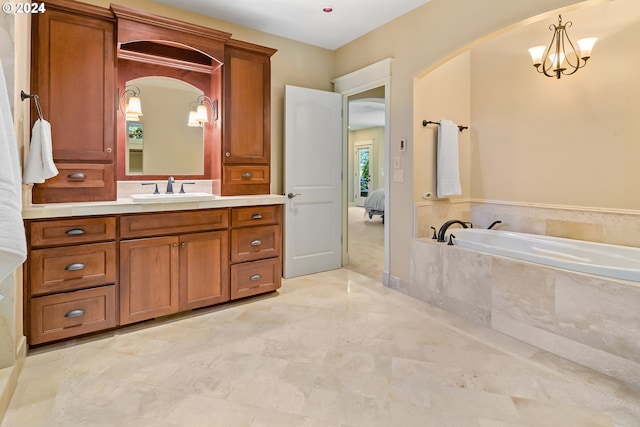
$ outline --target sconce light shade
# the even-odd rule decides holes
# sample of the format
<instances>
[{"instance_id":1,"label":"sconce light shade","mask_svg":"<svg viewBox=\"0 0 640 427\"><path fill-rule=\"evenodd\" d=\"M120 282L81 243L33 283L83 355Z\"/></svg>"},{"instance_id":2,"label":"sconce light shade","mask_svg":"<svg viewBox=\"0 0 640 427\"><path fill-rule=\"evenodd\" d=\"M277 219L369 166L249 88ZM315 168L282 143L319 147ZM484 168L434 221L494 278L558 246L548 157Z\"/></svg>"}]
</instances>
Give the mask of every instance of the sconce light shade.
<instances>
[{"instance_id":1,"label":"sconce light shade","mask_svg":"<svg viewBox=\"0 0 640 427\"><path fill-rule=\"evenodd\" d=\"M126 108L126 112L129 113L138 115L142 115L141 105L140 98L136 96L129 96L129 101Z\"/></svg>"},{"instance_id":2,"label":"sconce light shade","mask_svg":"<svg viewBox=\"0 0 640 427\"><path fill-rule=\"evenodd\" d=\"M134 85L125 86L125 90L119 93L118 104L117 109L125 116L127 121L139 121L139 116L142 115L140 96L140 89ZM125 105L124 111L122 107L123 101Z\"/></svg>"},{"instance_id":3,"label":"sconce light shade","mask_svg":"<svg viewBox=\"0 0 640 427\"><path fill-rule=\"evenodd\" d=\"M561 15L558 16L558 25L552 25L548 28L553 31L553 36L549 46L537 46L529 49L533 64L537 71L548 77L555 77L559 80L562 75L570 75L575 73L578 69L583 68L590 57L594 45L597 40L595 37L582 39L577 41L579 52L572 43L567 33L566 29L572 26L572 22L568 21L563 25Z\"/></svg>"},{"instance_id":4,"label":"sconce light shade","mask_svg":"<svg viewBox=\"0 0 640 427\"><path fill-rule=\"evenodd\" d=\"M197 106L196 115L196 119L197 121L202 123L206 123L209 121L208 118L207 108L205 104L201 104Z\"/></svg>"},{"instance_id":5,"label":"sconce light shade","mask_svg":"<svg viewBox=\"0 0 640 427\"><path fill-rule=\"evenodd\" d=\"M197 113L194 109L193 111L190 111L189 114L188 122L187 126L192 127L200 127L201 125L201 123L196 119Z\"/></svg>"},{"instance_id":6,"label":"sconce light shade","mask_svg":"<svg viewBox=\"0 0 640 427\"><path fill-rule=\"evenodd\" d=\"M192 102L190 108L197 107L190 111L189 117L188 126L202 126L210 121L209 117L209 113L207 109L207 104L211 109L211 120L216 121L218 118L218 114L217 110L218 102L217 100L214 101L205 95L200 95L195 102Z\"/></svg>"}]
</instances>

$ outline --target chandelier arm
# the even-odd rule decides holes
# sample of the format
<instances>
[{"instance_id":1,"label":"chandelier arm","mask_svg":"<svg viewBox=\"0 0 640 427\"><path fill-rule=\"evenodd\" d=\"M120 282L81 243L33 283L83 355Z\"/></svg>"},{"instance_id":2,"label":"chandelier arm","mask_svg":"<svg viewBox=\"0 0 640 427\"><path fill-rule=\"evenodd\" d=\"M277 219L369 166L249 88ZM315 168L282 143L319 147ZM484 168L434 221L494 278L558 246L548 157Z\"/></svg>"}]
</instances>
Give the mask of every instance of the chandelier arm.
<instances>
[{"instance_id":1,"label":"chandelier arm","mask_svg":"<svg viewBox=\"0 0 640 427\"><path fill-rule=\"evenodd\" d=\"M542 61L541 71L539 70L543 74L548 77L556 77L555 69L550 75L549 71L552 69L553 65L552 61L549 60L549 56L552 50L552 48L557 39L558 33L558 27L552 24L549 27L550 30L554 31L552 39L548 46L545 50L543 56Z\"/></svg>"}]
</instances>

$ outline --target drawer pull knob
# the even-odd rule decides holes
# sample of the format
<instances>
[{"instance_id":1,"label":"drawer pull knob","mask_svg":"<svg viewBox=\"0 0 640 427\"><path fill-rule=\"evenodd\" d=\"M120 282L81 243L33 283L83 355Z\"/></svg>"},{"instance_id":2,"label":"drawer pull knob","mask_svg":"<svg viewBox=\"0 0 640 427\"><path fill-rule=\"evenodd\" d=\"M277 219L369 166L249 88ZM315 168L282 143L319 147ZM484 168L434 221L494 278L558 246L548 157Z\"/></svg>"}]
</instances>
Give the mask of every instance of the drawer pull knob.
<instances>
[{"instance_id":1,"label":"drawer pull knob","mask_svg":"<svg viewBox=\"0 0 640 427\"><path fill-rule=\"evenodd\" d=\"M245 172L241 174L242 178L252 178L253 176L254 175L250 172Z\"/></svg>"},{"instance_id":2,"label":"drawer pull knob","mask_svg":"<svg viewBox=\"0 0 640 427\"><path fill-rule=\"evenodd\" d=\"M81 228L74 228L66 231L65 234L70 235L81 235L85 234L85 230Z\"/></svg>"},{"instance_id":3,"label":"drawer pull knob","mask_svg":"<svg viewBox=\"0 0 640 427\"><path fill-rule=\"evenodd\" d=\"M258 281L262 279L262 275L258 274L257 274L250 276L250 281Z\"/></svg>"},{"instance_id":4,"label":"drawer pull knob","mask_svg":"<svg viewBox=\"0 0 640 427\"><path fill-rule=\"evenodd\" d=\"M250 243L250 245L256 247L254 246L259 246L263 243L262 242L261 240L255 240Z\"/></svg>"},{"instance_id":5,"label":"drawer pull knob","mask_svg":"<svg viewBox=\"0 0 640 427\"><path fill-rule=\"evenodd\" d=\"M262 214L258 213L253 213L255 214L252 214L251 218L254 219L261 219L263 218Z\"/></svg>"},{"instance_id":6,"label":"drawer pull knob","mask_svg":"<svg viewBox=\"0 0 640 427\"><path fill-rule=\"evenodd\" d=\"M72 310L68 312L63 316L66 318L73 318L83 316L85 313L85 311L81 309L75 309L77 310Z\"/></svg>"},{"instance_id":7,"label":"drawer pull knob","mask_svg":"<svg viewBox=\"0 0 640 427\"><path fill-rule=\"evenodd\" d=\"M86 175L85 173L77 172L76 173L72 173L68 175L68 178L71 179L82 179L82 180L86 179Z\"/></svg>"},{"instance_id":8,"label":"drawer pull knob","mask_svg":"<svg viewBox=\"0 0 640 427\"><path fill-rule=\"evenodd\" d=\"M66 266L65 269L67 271L75 271L84 269L86 267L85 264L81 263L76 263Z\"/></svg>"}]
</instances>

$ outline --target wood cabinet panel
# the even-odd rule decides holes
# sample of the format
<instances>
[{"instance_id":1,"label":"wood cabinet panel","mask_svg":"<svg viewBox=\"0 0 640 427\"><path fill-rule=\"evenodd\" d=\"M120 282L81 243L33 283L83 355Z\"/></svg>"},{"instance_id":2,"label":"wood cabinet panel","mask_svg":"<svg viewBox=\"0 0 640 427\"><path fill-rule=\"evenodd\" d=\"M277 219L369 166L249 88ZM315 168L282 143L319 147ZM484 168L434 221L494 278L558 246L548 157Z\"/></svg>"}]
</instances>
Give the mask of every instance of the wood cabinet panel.
<instances>
[{"instance_id":1,"label":"wood cabinet panel","mask_svg":"<svg viewBox=\"0 0 640 427\"><path fill-rule=\"evenodd\" d=\"M67 338L111 328L116 327L116 286L112 285L48 296L37 297L30 300L31 319L30 324L30 344L39 344L51 341Z\"/></svg>"},{"instance_id":2,"label":"wood cabinet panel","mask_svg":"<svg viewBox=\"0 0 640 427\"><path fill-rule=\"evenodd\" d=\"M197 308L224 302L229 300L228 245L228 233L227 230L186 235L180 236L180 311Z\"/></svg>"},{"instance_id":3,"label":"wood cabinet panel","mask_svg":"<svg viewBox=\"0 0 640 427\"><path fill-rule=\"evenodd\" d=\"M280 258L273 258L269 259L237 264L231 266L231 299L236 299L259 294L276 290L281 287L281 262Z\"/></svg>"},{"instance_id":4,"label":"wood cabinet panel","mask_svg":"<svg viewBox=\"0 0 640 427\"><path fill-rule=\"evenodd\" d=\"M268 163L270 156L270 144L265 144L268 130L270 133L270 124L265 121L265 108L269 109L270 95L270 83L265 87L270 81L270 66L269 57L229 48L225 51L225 96L225 137L223 143L225 153L224 164L245 163Z\"/></svg>"},{"instance_id":5,"label":"wood cabinet panel","mask_svg":"<svg viewBox=\"0 0 640 427\"><path fill-rule=\"evenodd\" d=\"M113 162L115 153L114 149L115 133L114 123L116 102L115 85L115 45L114 22L103 17L94 17L84 13L77 13L66 10L58 10L54 1L44 14L33 14L32 54L32 87L39 96L44 116L51 124L54 161L78 161ZM83 101L77 102L71 100L80 90Z\"/></svg>"},{"instance_id":6,"label":"wood cabinet panel","mask_svg":"<svg viewBox=\"0 0 640 427\"><path fill-rule=\"evenodd\" d=\"M96 218L68 219L61 220L31 221L29 228L30 241L32 247L73 244L102 241L107 240L114 240L116 236L116 221L115 217L100 217Z\"/></svg>"},{"instance_id":7,"label":"wood cabinet panel","mask_svg":"<svg viewBox=\"0 0 640 427\"><path fill-rule=\"evenodd\" d=\"M179 288L179 240L177 236L172 236L124 241L120 242L120 324L127 324L175 313L179 310L178 292Z\"/></svg>"},{"instance_id":8,"label":"wood cabinet panel","mask_svg":"<svg viewBox=\"0 0 640 427\"><path fill-rule=\"evenodd\" d=\"M241 227L274 224L279 224L281 220L282 205L266 205L262 206L238 207L231 210L231 223L232 227Z\"/></svg>"},{"instance_id":9,"label":"wood cabinet panel","mask_svg":"<svg viewBox=\"0 0 640 427\"><path fill-rule=\"evenodd\" d=\"M269 225L256 227L233 229L231 231L231 262L233 263L257 260L272 257L278 257L281 252L281 229L280 225Z\"/></svg>"},{"instance_id":10,"label":"wood cabinet panel","mask_svg":"<svg viewBox=\"0 0 640 427\"><path fill-rule=\"evenodd\" d=\"M229 218L228 209L209 209L205 210L178 212L158 213L141 214L122 216L120 219L120 238L142 237L160 235L184 233L228 228Z\"/></svg>"},{"instance_id":11,"label":"wood cabinet panel","mask_svg":"<svg viewBox=\"0 0 640 427\"><path fill-rule=\"evenodd\" d=\"M30 254L30 295L37 295L72 290L116 282L116 247L114 242L108 243L99 243L74 246L32 250Z\"/></svg>"}]
</instances>

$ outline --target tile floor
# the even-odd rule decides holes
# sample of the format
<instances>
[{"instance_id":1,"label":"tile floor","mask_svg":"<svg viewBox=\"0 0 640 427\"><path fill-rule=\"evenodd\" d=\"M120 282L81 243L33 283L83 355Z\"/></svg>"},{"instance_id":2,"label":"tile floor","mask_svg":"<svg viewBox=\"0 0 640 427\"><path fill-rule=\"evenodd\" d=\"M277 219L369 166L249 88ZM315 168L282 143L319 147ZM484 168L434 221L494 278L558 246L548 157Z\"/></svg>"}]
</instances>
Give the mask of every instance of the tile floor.
<instances>
[{"instance_id":1,"label":"tile floor","mask_svg":"<svg viewBox=\"0 0 640 427\"><path fill-rule=\"evenodd\" d=\"M278 293L131 327L117 332L29 353L17 389L1 427L28 426L248 426L252 427L325 426L455 427L640 426L640 390L461 319L395 291L383 287L379 282L345 269L286 280Z\"/></svg>"}]
</instances>

